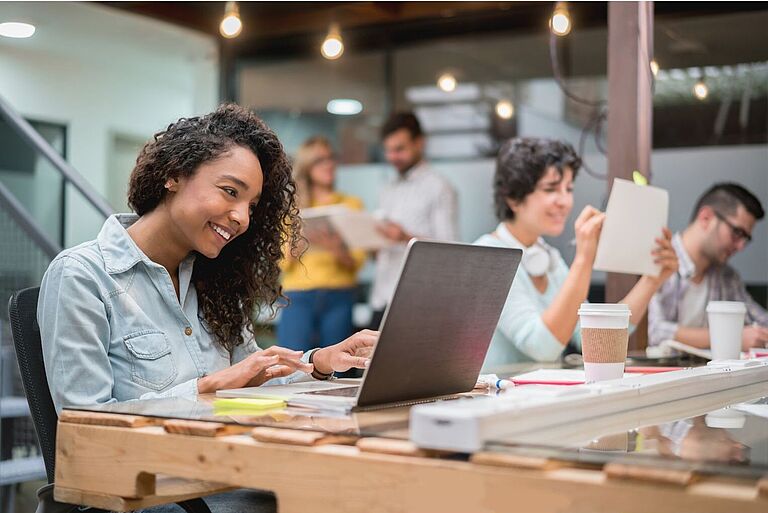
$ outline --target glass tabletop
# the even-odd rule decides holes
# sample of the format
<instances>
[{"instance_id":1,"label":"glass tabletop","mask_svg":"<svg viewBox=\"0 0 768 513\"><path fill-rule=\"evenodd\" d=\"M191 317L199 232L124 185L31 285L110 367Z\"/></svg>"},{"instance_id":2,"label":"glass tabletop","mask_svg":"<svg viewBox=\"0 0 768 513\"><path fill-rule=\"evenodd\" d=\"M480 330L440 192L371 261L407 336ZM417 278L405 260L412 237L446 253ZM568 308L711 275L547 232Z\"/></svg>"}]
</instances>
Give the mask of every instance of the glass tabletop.
<instances>
[{"instance_id":1,"label":"glass tabletop","mask_svg":"<svg viewBox=\"0 0 768 513\"><path fill-rule=\"evenodd\" d=\"M685 400L674 401L615 414L573 422L566 419L559 425L545 429L515 430L516 434L487 441L484 450L536 456L593 465L616 461L673 469L682 469L744 477L757 477L768 475L768 384L760 383ZM120 414L216 422L249 426L264 426L325 432L331 434L384 437L405 440L409 439L409 407L402 407L344 414L288 406L263 410L220 408L218 399L210 393L193 398L175 398L143 400L73 408L79 410ZM505 391L486 391L468 395L469 400L486 400ZM521 366L508 374L516 374L539 366Z\"/></svg>"},{"instance_id":2,"label":"glass tabletop","mask_svg":"<svg viewBox=\"0 0 768 513\"><path fill-rule=\"evenodd\" d=\"M637 409L617 414L575 422L564 422L559 426L519 433L508 437L501 437L486 444L486 450L529 456L536 456L587 464L601 465L611 462L615 462L669 469L692 470L698 473L728 475L738 477L757 478L768 475L768 385L762 383L744 387L737 392L729 391Z\"/></svg>"},{"instance_id":3,"label":"glass tabletop","mask_svg":"<svg viewBox=\"0 0 768 513\"><path fill-rule=\"evenodd\" d=\"M262 426L326 432L330 434L386 437L400 439L408 439L408 407L390 408L366 412L352 413L321 412L312 409L287 406L260 410L244 407L234 408L230 406L223 408L219 406L222 402L212 394L204 394L194 398L172 398L140 400L89 406L81 406L70 408L75 410L178 419L226 423L257 427Z\"/></svg>"}]
</instances>

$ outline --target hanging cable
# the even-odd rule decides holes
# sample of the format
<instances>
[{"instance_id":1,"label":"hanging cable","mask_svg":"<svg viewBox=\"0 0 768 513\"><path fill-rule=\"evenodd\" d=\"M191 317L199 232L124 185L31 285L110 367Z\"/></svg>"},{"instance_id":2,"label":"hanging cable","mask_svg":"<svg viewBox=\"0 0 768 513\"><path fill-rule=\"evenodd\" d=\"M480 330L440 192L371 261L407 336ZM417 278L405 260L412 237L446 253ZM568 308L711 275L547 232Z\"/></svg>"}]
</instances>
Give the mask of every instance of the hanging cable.
<instances>
[{"instance_id":1,"label":"hanging cable","mask_svg":"<svg viewBox=\"0 0 768 513\"><path fill-rule=\"evenodd\" d=\"M558 36L551 32L550 34L549 47L550 62L555 80L565 96L570 99L578 103L594 107L598 107L607 103L606 100L588 100L580 97L569 90L563 79L559 64L557 48L557 40Z\"/></svg>"}]
</instances>

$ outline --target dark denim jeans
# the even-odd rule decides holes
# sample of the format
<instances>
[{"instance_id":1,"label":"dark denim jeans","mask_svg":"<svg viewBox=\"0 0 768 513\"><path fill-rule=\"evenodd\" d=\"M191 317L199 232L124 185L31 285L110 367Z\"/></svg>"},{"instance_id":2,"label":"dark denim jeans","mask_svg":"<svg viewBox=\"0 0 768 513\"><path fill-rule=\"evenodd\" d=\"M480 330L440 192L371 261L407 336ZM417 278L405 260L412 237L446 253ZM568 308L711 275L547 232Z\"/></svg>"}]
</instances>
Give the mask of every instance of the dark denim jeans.
<instances>
[{"instance_id":1,"label":"dark denim jeans","mask_svg":"<svg viewBox=\"0 0 768 513\"><path fill-rule=\"evenodd\" d=\"M234 491L203 497L212 513L277 513L277 506L275 496L268 492L246 489L240 489ZM137 513L184 513L182 508L176 504L167 504L138 511Z\"/></svg>"},{"instance_id":2,"label":"dark denim jeans","mask_svg":"<svg viewBox=\"0 0 768 513\"><path fill-rule=\"evenodd\" d=\"M304 291L289 291L285 293L290 300L290 304L282 310L280 322L277 329L277 335L278 345L296 350L306 351L313 348L329 346L341 341L352 334L352 309L355 297L355 289L313 289Z\"/></svg>"}]
</instances>

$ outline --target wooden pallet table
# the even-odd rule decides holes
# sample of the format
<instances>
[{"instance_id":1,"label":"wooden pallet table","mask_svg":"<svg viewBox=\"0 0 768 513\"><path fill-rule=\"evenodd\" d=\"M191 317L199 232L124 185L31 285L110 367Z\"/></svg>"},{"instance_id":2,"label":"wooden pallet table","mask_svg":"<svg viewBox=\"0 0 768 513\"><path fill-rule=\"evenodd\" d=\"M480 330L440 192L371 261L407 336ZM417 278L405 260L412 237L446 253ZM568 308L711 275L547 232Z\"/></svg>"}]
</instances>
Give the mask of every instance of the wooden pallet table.
<instances>
[{"instance_id":1,"label":"wooden pallet table","mask_svg":"<svg viewBox=\"0 0 768 513\"><path fill-rule=\"evenodd\" d=\"M477 453L468 460L443 452L423 451L404 440L331 435L325 433L265 427L250 428L199 421L165 420L135 416L65 411L58 427L55 499L122 512L224 491L241 486L275 492L280 513L308 512L406 512L477 513L513 510L529 512L610 513L718 512L763 513L768 510L768 479L741 480L659 468L642 468L616 463L586 466L544 458L501 453Z\"/></svg>"}]
</instances>

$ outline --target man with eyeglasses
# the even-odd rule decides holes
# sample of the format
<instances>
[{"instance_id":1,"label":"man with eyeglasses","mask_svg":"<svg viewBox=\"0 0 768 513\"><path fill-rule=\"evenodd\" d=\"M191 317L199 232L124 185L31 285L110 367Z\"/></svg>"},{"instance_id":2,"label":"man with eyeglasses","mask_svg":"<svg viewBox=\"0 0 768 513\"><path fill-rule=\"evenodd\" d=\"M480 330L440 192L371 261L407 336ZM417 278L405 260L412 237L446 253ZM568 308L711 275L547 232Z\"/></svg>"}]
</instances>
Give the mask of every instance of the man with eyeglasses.
<instances>
[{"instance_id":1,"label":"man with eyeglasses","mask_svg":"<svg viewBox=\"0 0 768 513\"><path fill-rule=\"evenodd\" d=\"M719 183L710 188L697 202L691 222L687 228L673 237L672 243L679 259L679 270L659 290L651 301L648 311L650 345L656 345L667 339L673 339L698 348L710 348L710 343L707 322L706 306L709 301L740 301L745 303L747 311L742 339L742 349L768 347L768 312L749 295L738 273L726 263L736 253L744 249L752 239L751 233L756 222L764 217L764 210L759 200L741 185L730 183Z\"/></svg>"}]
</instances>

